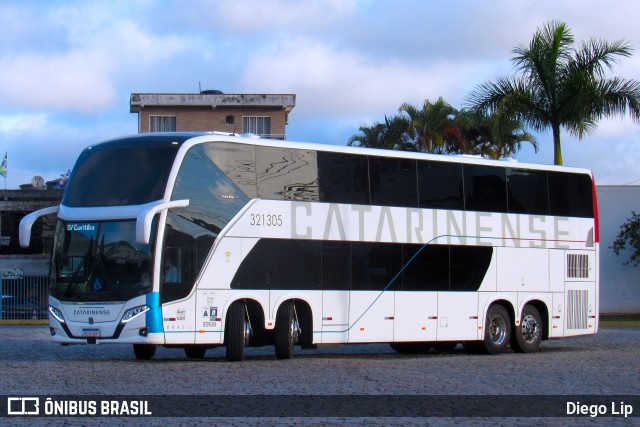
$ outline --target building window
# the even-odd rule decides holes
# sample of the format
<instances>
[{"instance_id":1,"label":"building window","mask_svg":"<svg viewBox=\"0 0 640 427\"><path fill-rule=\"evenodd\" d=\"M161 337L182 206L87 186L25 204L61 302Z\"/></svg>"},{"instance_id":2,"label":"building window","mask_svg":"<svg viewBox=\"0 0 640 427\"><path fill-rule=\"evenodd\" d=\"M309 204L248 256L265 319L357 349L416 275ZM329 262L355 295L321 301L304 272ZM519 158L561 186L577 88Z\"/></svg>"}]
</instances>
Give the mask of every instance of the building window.
<instances>
[{"instance_id":1,"label":"building window","mask_svg":"<svg viewBox=\"0 0 640 427\"><path fill-rule=\"evenodd\" d=\"M225 119L225 124L230 125L236 124L235 123L235 119L233 115L227 115Z\"/></svg>"},{"instance_id":2,"label":"building window","mask_svg":"<svg viewBox=\"0 0 640 427\"><path fill-rule=\"evenodd\" d=\"M149 116L150 121L149 132L176 132L176 116Z\"/></svg>"},{"instance_id":3,"label":"building window","mask_svg":"<svg viewBox=\"0 0 640 427\"><path fill-rule=\"evenodd\" d=\"M263 136L271 134L271 117L255 116L244 116L243 119L243 133L251 133Z\"/></svg>"}]
</instances>

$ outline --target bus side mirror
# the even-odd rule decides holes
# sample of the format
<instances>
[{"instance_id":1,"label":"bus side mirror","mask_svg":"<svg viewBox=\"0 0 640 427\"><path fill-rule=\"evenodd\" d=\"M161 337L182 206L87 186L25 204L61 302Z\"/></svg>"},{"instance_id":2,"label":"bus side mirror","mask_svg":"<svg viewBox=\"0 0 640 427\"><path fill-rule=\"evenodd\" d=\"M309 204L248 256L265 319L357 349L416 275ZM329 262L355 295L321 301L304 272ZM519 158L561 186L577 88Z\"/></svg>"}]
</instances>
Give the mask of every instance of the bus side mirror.
<instances>
[{"instance_id":1,"label":"bus side mirror","mask_svg":"<svg viewBox=\"0 0 640 427\"><path fill-rule=\"evenodd\" d=\"M173 208L188 206L190 202L187 198L183 200L179 200L164 202L166 201L160 201L146 205L145 208L138 213L136 224L136 242L143 244L148 244L150 239L152 221L155 215L162 210Z\"/></svg>"},{"instance_id":2,"label":"bus side mirror","mask_svg":"<svg viewBox=\"0 0 640 427\"><path fill-rule=\"evenodd\" d=\"M24 248L29 247L31 237L31 233L32 227L36 220L42 216L59 212L59 206L53 206L36 211L29 214L22 218L20 222L19 229L19 238L20 246Z\"/></svg>"}]
</instances>

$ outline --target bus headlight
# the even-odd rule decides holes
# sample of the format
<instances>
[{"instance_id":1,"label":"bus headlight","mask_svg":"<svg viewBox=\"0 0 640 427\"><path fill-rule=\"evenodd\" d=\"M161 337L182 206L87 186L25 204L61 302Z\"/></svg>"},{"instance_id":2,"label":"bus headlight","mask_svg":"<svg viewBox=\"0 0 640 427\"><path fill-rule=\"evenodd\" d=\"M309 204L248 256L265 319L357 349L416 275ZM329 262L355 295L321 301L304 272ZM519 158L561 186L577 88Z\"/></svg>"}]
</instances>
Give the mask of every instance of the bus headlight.
<instances>
[{"instance_id":1,"label":"bus headlight","mask_svg":"<svg viewBox=\"0 0 640 427\"><path fill-rule=\"evenodd\" d=\"M150 309L150 307L146 305L142 305L126 310L121 320L121 323L126 323L139 315L144 313Z\"/></svg>"},{"instance_id":2,"label":"bus headlight","mask_svg":"<svg viewBox=\"0 0 640 427\"><path fill-rule=\"evenodd\" d=\"M52 316L61 323L65 323L64 317L62 313L59 309L55 307L50 305L49 307L49 311Z\"/></svg>"}]
</instances>

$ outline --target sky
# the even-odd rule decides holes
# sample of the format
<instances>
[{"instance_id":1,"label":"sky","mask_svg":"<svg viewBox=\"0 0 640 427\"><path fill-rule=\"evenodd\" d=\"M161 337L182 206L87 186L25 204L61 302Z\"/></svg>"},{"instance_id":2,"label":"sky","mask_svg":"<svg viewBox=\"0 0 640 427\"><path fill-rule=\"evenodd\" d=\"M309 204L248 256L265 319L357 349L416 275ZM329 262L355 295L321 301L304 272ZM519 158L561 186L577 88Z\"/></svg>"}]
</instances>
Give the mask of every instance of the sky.
<instances>
[{"instance_id":1,"label":"sky","mask_svg":"<svg viewBox=\"0 0 640 427\"><path fill-rule=\"evenodd\" d=\"M633 0L605 2L601 0L428 0L208 0L70 1L0 0L0 156L8 155L7 189L13 189L39 175L51 181L72 168L80 152L87 146L111 138L137 133L137 114L129 112L130 93L197 93L199 89L217 89L227 93L295 93L297 104L289 116L288 140L342 145L363 126L368 126L396 113L403 102L418 105L441 98L460 109L470 92L479 84L513 74L512 49L527 44L536 29L552 19L566 22L573 32L577 45L592 38L612 41L623 39L635 49L632 57L622 59L612 72L623 78L640 80L640 3ZM564 165L592 169L598 184L640 184L640 125L627 118L602 119L597 130L580 140L562 134ZM517 157L518 161L553 164L552 134L547 132L536 134L540 147L538 154L526 142Z\"/></svg>"}]
</instances>

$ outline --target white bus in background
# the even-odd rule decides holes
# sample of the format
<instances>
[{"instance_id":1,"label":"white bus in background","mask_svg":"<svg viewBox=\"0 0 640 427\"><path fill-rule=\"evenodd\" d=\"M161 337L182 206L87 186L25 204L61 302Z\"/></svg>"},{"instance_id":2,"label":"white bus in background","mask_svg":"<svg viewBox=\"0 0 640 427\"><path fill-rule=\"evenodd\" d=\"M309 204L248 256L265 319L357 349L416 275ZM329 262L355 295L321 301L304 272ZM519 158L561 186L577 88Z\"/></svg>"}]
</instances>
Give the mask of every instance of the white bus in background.
<instances>
[{"instance_id":1,"label":"white bus in background","mask_svg":"<svg viewBox=\"0 0 640 427\"><path fill-rule=\"evenodd\" d=\"M183 347L188 357L201 358L210 347L225 346L228 360L243 360L245 346L274 345L277 358L291 358L296 344L304 349L334 343L387 343L403 354L450 348L461 342L468 351L496 354L510 347L519 352L534 352L545 339L596 333L598 326L598 224L594 182L588 170L492 161L472 158L254 139L213 133L193 134L140 134L86 147L77 161L60 206L32 213L21 222L21 244L28 245L31 226L38 216L57 212L58 218L51 269L50 301L50 329L53 340L64 344L131 343L137 358L152 358L157 346Z\"/></svg>"}]
</instances>

